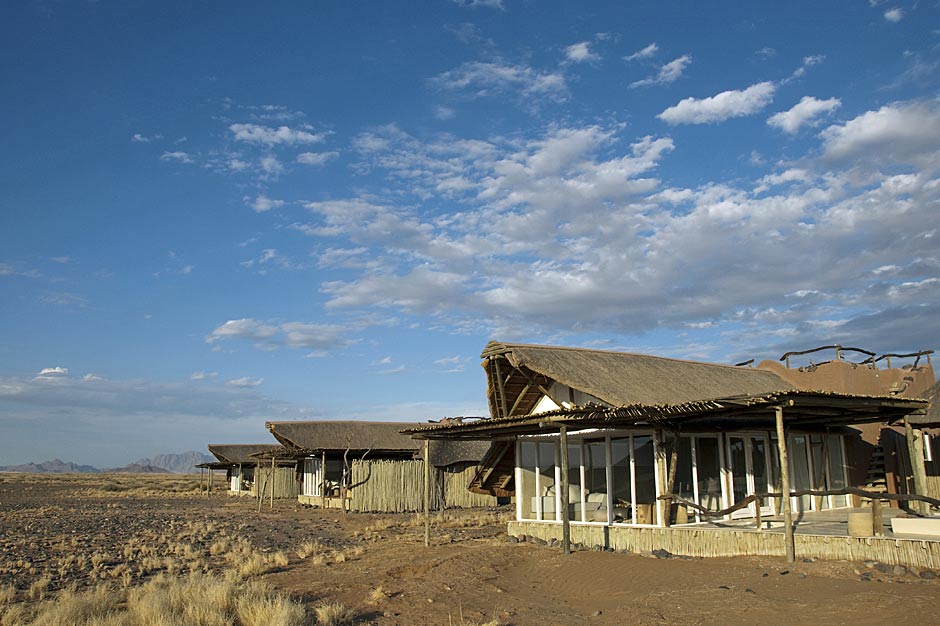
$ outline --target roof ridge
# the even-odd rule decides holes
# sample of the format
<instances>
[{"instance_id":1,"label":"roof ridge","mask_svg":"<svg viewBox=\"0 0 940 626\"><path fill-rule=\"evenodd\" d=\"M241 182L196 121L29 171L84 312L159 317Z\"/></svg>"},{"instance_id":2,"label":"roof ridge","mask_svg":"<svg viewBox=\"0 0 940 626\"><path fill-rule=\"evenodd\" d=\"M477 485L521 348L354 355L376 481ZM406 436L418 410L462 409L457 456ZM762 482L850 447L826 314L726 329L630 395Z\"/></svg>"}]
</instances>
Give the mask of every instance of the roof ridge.
<instances>
[{"instance_id":1,"label":"roof ridge","mask_svg":"<svg viewBox=\"0 0 940 626\"><path fill-rule=\"evenodd\" d=\"M730 364L726 364L700 361L632 352L625 352L595 348L585 348L570 346L562 346L524 343L515 343L494 341L490 341L487 345L483 352L484 356L488 351L489 345L496 344L509 348L505 351L510 351L512 347L543 349L583 352L590 352L606 354L642 357L688 364L709 366L713 367L728 368L739 371L743 368ZM756 368L748 368L748 369L765 372L770 371Z\"/></svg>"}]
</instances>

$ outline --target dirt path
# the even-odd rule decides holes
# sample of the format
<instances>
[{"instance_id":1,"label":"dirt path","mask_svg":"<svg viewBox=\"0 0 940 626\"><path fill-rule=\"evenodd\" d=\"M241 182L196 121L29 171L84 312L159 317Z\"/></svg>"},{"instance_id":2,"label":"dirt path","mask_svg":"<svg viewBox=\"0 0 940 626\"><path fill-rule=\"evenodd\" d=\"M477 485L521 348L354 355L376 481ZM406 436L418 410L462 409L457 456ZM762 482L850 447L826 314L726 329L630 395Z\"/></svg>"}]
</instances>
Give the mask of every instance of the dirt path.
<instances>
[{"instance_id":1,"label":"dirt path","mask_svg":"<svg viewBox=\"0 0 940 626\"><path fill-rule=\"evenodd\" d=\"M0 584L12 584L24 592L41 577L51 577L50 591L74 582L88 584L90 571L100 580L119 580L111 574L122 567L126 544L154 544L157 556L179 558L180 546L204 554L206 568L226 567L222 555L208 556L217 537L244 537L262 554L286 553L288 563L264 574L269 582L312 606L321 601L340 602L358 610L357 624L425 626L470 626L495 620L516 626L652 625L839 624L858 626L895 623L940 624L940 581L879 571L871 566L842 562L802 562L789 566L777 558L659 559L637 555L584 551L565 556L556 548L507 541L504 521L497 521L494 513L455 512L435 521L430 549L423 546L423 526L414 516L350 514L301 507L294 502L277 502L274 510L257 511L255 500L220 495L209 498L193 493L159 495L159 491L102 491L89 486L89 481L108 482L107 478L36 479L3 474L0 478ZM304 559L298 552L305 542L318 547ZM160 565L134 578L133 584L162 570ZM95 554L105 554L109 559L92 568Z\"/></svg>"}]
</instances>

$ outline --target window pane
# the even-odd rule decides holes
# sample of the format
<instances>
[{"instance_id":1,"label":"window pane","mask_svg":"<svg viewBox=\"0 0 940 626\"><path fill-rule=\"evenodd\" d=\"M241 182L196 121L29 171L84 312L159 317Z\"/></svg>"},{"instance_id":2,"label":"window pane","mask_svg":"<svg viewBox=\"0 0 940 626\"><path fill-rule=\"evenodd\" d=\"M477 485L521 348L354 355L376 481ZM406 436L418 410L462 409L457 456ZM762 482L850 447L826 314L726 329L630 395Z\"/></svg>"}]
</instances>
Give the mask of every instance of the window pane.
<instances>
[{"instance_id":1,"label":"window pane","mask_svg":"<svg viewBox=\"0 0 940 626\"><path fill-rule=\"evenodd\" d=\"M747 470L745 444L745 438L738 436L733 436L728 438L729 444L729 459L732 477L732 494L734 503L741 502L747 495Z\"/></svg>"},{"instance_id":2,"label":"window pane","mask_svg":"<svg viewBox=\"0 0 940 626\"><path fill-rule=\"evenodd\" d=\"M625 438L611 439L612 491L614 506L613 512L615 521L628 523L632 522L632 491L630 469L630 438Z\"/></svg>"},{"instance_id":3,"label":"window pane","mask_svg":"<svg viewBox=\"0 0 940 626\"><path fill-rule=\"evenodd\" d=\"M696 441L696 464L699 498L699 504L711 510L721 510L721 496L720 463L718 441L717 437L699 437Z\"/></svg>"},{"instance_id":4,"label":"window pane","mask_svg":"<svg viewBox=\"0 0 940 626\"><path fill-rule=\"evenodd\" d=\"M593 440L584 442L585 497L584 510L584 521L607 522L607 490L606 467L606 445L604 440Z\"/></svg>"},{"instance_id":5,"label":"window pane","mask_svg":"<svg viewBox=\"0 0 940 626\"><path fill-rule=\"evenodd\" d=\"M789 457L791 468L791 490L795 491L812 489L812 485L808 462L808 442L806 436L802 435L790 435L789 440ZM798 511L808 511L812 509L812 496L800 496L797 501Z\"/></svg>"},{"instance_id":6,"label":"window pane","mask_svg":"<svg viewBox=\"0 0 940 626\"><path fill-rule=\"evenodd\" d=\"M537 504L536 497L536 443L523 441L519 443L519 457L518 464L521 470L520 475L520 483L517 487L517 493L520 500L522 519L536 519L535 513Z\"/></svg>"},{"instance_id":7,"label":"window pane","mask_svg":"<svg viewBox=\"0 0 940 626\"><path fill-rule=\"evenodd\" d=\"M656 524L655 509L656 494L653 445L651 436L634 436L637 518L637 523L644 524Z\"/></svg>"},{"instance_id":8,"label":"window pane","mask_svg":"<svg viewBox=\"0 0 940 626\"><path fill-rule=\"evenodd\" d=\"M828 435L828 440L829 454L828 459L831 483L829 484L833 490L843 489L847 486L845 474L844 459L842 454L841 435ZM833 507L843 508L848 506L848 497L845 495L832 496L833 502Z\"/></svg>"},{"instance_id":9,"label":"window pane","mask_svg":"<svg viewBox=\"0 0 940 626\"><path fill-rule=\"evenodd\" d=\"M580 506L582 498L581 483L581 445L578 443L571 443L568 445L569 483L569 519L579 521L583 521L581 514L582 507Z\"/></svg>"},{"instance_id":10,"label":"window pane","mask_svg":"<svg viewBox=\"0 0 940 626\"><path fill-rule=\"evenodd\" d=\"M555 454L556 444L547 442L540 442L538 446L539 458L538 456L539 468L539 494L542 499L542 514L540 519L545 520L556 520L555 475Z\"/></svg>"}]
</instances>

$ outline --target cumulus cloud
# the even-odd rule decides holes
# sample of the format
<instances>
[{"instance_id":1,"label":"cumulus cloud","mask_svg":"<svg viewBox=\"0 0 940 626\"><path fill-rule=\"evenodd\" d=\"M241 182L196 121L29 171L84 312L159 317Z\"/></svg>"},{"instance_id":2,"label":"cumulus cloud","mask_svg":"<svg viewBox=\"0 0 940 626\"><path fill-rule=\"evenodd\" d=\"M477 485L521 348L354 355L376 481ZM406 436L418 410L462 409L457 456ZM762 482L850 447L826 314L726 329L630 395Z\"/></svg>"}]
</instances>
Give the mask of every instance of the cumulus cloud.
<instances>
[{"instance_id":1,"label":"cumulus cloud","mask_svg":"<svg viewBox=\"0 0 940 626\"><path fill-rule=\"evenodd\" d=\"M191 164L195 162L193 158L189 153L182 151L165 151L160 157L160 161L171 162L177 162L187 164Z\"/></svg>"},{"instance_id":2,"label":"cumulus cloud","mask_svg":"<svg viewBox=\"0 0 940 626\"><path fill-rule=\"evenodd\" d=\"M272 127L250 123L238 123L228 126L235 140L255 144L268 146L283 145L308 144L323 142L326 137L325 133L313 133L309 127L299 128L291 128L287 126Z\"/></svg>"},{"instance_id":3,"label":"cumulus cloud","mask_svg":"<svg viewBox=\"0 0 940 626\"><path fill-rule=\"evenodd\" d=\"M472 98L486 97L501 94L515 94L526 99L541 98L557 101L564 101L568 95L568 88L564 75L558 72L541 72L525 65L511 65L498 62L485 62L475 61L466 63L455 69L444 72L432 79L432 83L442 89L461 93Z\"/></svg>"},{"instance_id":4,"label":"cumulus cloud","mask_svg":"<svg viewBox=\"0 0 940 626\"><path fill-rule=\"evenodd\" d=\"M227 386L239 388L251 388L259 386L263 383L264 379L262 378L240 377L242 378L231 379L225 382Z\"/></svg>"},{"instance_id":5,"label":"cumulus cloud","mask_svg":"<svg viewBox=\"0 0 940 626\"><path fill-rule=\"evenodd\" d=\"M68 376L69 372L69 368L59 366L43 368L38 372L37 376L43 377L46 376L50 376L54 377L59 376Z\"/></svg>"},{"instance_id":6,"label":"cumulus cloud","mask_svg":"<svg viewBox=\"0 0 940 626\"><path fill-rule=\"evenodd\" d=\"M940 100L929 100L889 104L874 111L869 111L842 124L832 125L820 133L823 142L824 158L831 160L841 160L856 158L883 160L887 157L906 162L937 163L940 152Z\"/></svg>"},{"instance_id":7,"label":"cumulus cloud","mask_svg":"<svg viewBox=\"0 0 940 626\"><path fill-rule=\"evenodd\" d=\"M762 82L750 86L742 90L729 90L704 99L688 98L684 99L677 104L664 110L656 117L672 125L716 123L732 118L751 115L763 109L772 101L776 88L772 82Z\"/></svg>"},{"instance_id":8,"label":"cumulus cloud","mask_svg":"<svg viewBox=\"0 0 940 626\"><path fill-rule=\"evenodd\" d=\"M487 8L493 8L502 10L504 9L503 0L450 0L461 7L474 8L484 7Z\"/></svg>"},{"instance_id":9,"label":"cumulus cloud","mask_svg":"<svg viewBox=\"0 0 940 626\"><path fill-rule=\"evenodd\" d=\"M659 49L657 44L654 42L630 55L623 57L624 61L631 61L649 58L655 55Z\"/></svg>"},{"instance_id":10,"label":"cumulus cloud","mask_svg":"<svg viewBox=\"0 0 940 626\"><path fill-rule=\"evenodd\" d=\"M263 213L284 206L285 202L282 200L270 198L263 194L261 194L252 199L245 197L244 199L256 213Z\"/></svg>"},{"instance_id":11,"label":"cumulus cloud","mask_svg":"<svg viewBox=\"0 0 940 626\"><path fill-rule=\"evenodd\" d=\"M649 86L670 84L680 78L686 67L691 63L692 59L691 55L683 55L661 66L657 74L653 76L629 84L631 88Z\"/></svg>"},{"instance_id":12,"label":"cumulus cloud","mask_svg":"<svg viewBox=\"0 0 940 626\"><path fill-rule=\"evenodd\" d=\"M338 325L297 322L264 322L250 318L229 320L212 330L206 338L206 343L215 344L222 341L241 340L251 341L258 349L267 350L283 347L299 349L319 349L326 350L343 348L354 342L346 336L350 332L348 328Z\"/></svg>"},{"instance_id":13,"label":"cumulus cloud","mask_svg":"<svg viewBox=\"0 0 940 626\"><path fill-rule=\"evenodd\" d=\"M904 11L900 8L893 8L884 12L884 17L887 21L895 23L899 22L903 19L904 15Z\"/></svg>"},{"instance_id":14,"label":"cumulus cloud","mask_svg":"<svg viewBox=\"0 0 940 626\"><path fill-rule=\"evenodd\" d=\"M339 153L335 151L329 151L325 152L305 152L298 155L296 159L297 162L304 165L319 166L326 164L329 161L339 156Z\"/></svg>"},{"instance_id":15,"label":"cumulus cloud","mask_svg":"<svg viewBox=\"0 0 940 626\"><path fill-rule=\"evenodd\" d=\"M832 112L841 105L841 100L837 98L831 98L823 100L810 96L804 96L799 103L788 110L777 113L766 120L769 125L780 129L789 134L795 134L802 127L806 125L816 125L818 117L826 113Z\"/></svg>"},{"instance_id":16,"label":"cumulus cloud","mask_svg":"<svg viewBox=\"0 0 940 626\"><path fill-rule=\"evenodd\" d=\"M565 50L565 57L567 61L575 63L590 62L595 61L600 59L599 55L591 51L589 41L584 41L567 46Z\"/></svg>"}]
</instances>

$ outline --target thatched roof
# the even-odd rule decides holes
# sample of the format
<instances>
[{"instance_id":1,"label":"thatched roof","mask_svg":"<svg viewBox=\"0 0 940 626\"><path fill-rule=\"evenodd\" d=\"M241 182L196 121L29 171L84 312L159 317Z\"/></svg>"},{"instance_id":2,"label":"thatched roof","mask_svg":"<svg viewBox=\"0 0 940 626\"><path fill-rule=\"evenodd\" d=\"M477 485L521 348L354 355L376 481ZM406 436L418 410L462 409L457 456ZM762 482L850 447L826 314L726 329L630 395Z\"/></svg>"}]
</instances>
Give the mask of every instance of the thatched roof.
<instances>
[{"instance_id":1,"label":"thatched roof","mask_svg":"<svg viewBox=\"0 0 940 626\"><path fill-rule=\"evenodd\" d=\"M312 452L353 450L364 451L417 451L421 444L399 431L417 426L420 424L399 422L341 421L292 421L266 422L266 426L273 436L286 447L296 452Z\"/></svg>"},{"instance_id":2,"label":"thatched roof","mask_svg":"<svg viewBox=\"0 0 940 626\"><path fill-rule=\"evenodd\" d=\"M787 390L761 394L745 395L673 404L649 405L636 404L614 407L594 405L565 408L538 414L520 415L479 420L467 423L447 422L427 425L409 431L417 437L432 439L472 440L504 438L525 434L548 433L562 425L574 428L611 428L653 424L672 429L689 429L706 432L716 430L774 427L776 407L783 407L783 419L790 427L817 428L879 422L893 422L922 413L928 404L924 399L877 396L863 396L821 391Z\"/></svg>"},{"instance_id":3,"label":"thatched roof","mask_svg":"<svg viewBox=\"0 0 940 626\"><path fill-rule=\"evenodd\" d=\"M940 381L938 381L924 392L921 396L922 399L928 400L930 404L924 415L914 415L909 417L908 420L912 425L920 427L940 427Z\"/></svg>"},{"instance_id":4,"label":"thatched roof","mask_svg":"<svg viewBox=\"0 0 940 626\"><path fill-rule=\"evenodd\" d=\"M438 467L444 467L455 463L468 462L479 463L488 452L491 444L487 441L431 441L429 448L429 457L431 465Z\"/></svg>"},{"instance_id":5,"label":"thatched roof","mask_svg":"<svg viewBox=\"0 0 940 626\"><path fill-rule=\"evenodd\" d=\"M256 464L259 460L250 456L263 452L275 450L283 450L283 447L277 444L209 444L208 449L221 463L225 463L233 465L242 464Z\"/></svg>"},{"instance_id":6,"label":"thatched roof","mask_svg":"<svg viewBox=\"0 0 940 626\"><path fill-rule=\"evenodd\" d=\"M522 368L588 394L612 406L678 404L713 398L760 394L765 392L792 390L793 386L771 372L745 367L739 367L636 354L590 349L493 342L488 344L480 356L485 359L503 357L515 368Z\"/></svg>"}]
</instances>

